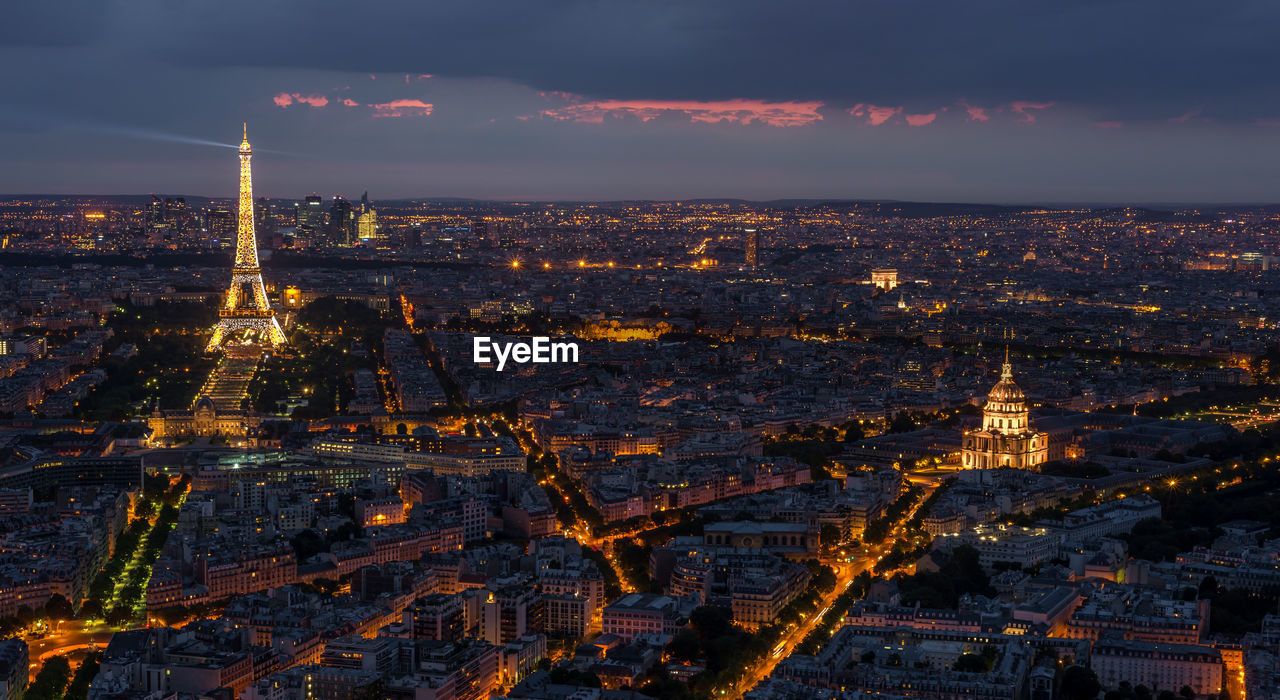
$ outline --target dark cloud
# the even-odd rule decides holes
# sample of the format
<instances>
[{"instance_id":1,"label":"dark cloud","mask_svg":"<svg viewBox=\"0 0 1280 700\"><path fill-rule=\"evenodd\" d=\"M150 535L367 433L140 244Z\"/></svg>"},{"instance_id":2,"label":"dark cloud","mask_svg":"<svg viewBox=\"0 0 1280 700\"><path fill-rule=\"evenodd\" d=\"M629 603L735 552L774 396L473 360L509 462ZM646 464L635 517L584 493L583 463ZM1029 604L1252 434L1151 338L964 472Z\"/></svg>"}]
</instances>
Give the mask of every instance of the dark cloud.
<instances>
[{"instance_id":1,"label":"dark cloud","mask_svg":"<svg viewBox=\"0 0 1280 700\"><path fill-rule=\"evenodd\" d=\"M87 43L101 37L103 29L110 15L109 0L38 0L31 2L6 3L0 18L0 46L75 46ZM16 66L7 66L10 70Z\"/></svg>"},{"instance_id":2,"label":"dark cloud","mask_svg":"<svg viewBox=\"0 0 1280 700\"><path fill-rule=\"evenodd\" d=\"M1208 3L1198 0L966 0L813 0L797 3L774 0L699 0L695 2L616 0L458 0L360 3L290 0L268 2L161 3L133 18L131 25L150 40L137 44L160 58L207 66L243 65L504 78L540 89L619 99L725 99L820 100L848 107L858 103L888 103L926 111L961 99L986 107L1016 101L1050 101L1090 106L1112 119L1166 119L1198 107L1213 118L1252 120L1280 112L1276 73L1280 52L1273 35L1280 20L1280 4L1266 0Z\"/></svg>"}]
</instances>

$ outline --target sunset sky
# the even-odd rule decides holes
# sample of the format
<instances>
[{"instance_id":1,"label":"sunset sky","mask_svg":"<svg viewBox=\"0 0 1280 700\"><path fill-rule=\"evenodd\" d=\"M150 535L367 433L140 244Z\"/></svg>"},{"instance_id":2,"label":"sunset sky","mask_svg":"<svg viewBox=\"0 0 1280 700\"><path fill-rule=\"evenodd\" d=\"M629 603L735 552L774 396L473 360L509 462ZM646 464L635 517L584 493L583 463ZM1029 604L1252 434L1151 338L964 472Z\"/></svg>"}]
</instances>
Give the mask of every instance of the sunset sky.
<instances>
[{"instance_id":1,"label":"sunset sky","mask_svg":"<svg viewBox=\"0 0 1280 700\"><path fill-rule=\"evenodd\" d=\"M229 196L236 188L233 153L198 141L238 142L241 121L249 122L258 192L277 197L369 191L372 198L461 197L512 199L749 198L863 198L998 202L1273 202L1280 191L1280 4L1259 0L1218 3L1186 0L968 0L857 0L792 2L745 0L459 0L424 2L74 0L10 5L0 26L0 59L7 70L0 106L0 193L157 193Z\"/></svg>"}]
</instances>

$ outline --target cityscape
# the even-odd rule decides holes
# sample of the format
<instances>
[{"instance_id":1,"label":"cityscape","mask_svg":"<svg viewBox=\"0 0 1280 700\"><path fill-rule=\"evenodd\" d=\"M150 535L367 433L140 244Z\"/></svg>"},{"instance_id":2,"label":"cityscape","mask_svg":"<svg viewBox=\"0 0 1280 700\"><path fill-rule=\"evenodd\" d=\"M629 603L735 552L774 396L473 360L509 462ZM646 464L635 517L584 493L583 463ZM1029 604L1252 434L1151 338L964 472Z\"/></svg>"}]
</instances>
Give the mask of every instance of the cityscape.
<instances>
[{"instance_id":1,"label":"cityscape","mask_svg":"<svg viewBox=\"0 0 1280 700\"><path fill-rule=\"evenodd\" d=\"M688 198L595 196L551 165L539 186L564 187L565 197L443 196L389 158L352 164L302 120L286 139L281 121L332 107L363 111L350 142L436 117L435 102L312 95L305 91L262 96L214 132L98 129L105 146L72 165L24 170L27 155L7 154L0 198L0 700L1274 700L1280 688L1280 204L1251 203L1253 183L1213 205L1172 187L1143 200L1079 189L996 191L981 199L863 197L855 186L844 196L729 197L691 188ZM933 113L804 97L628 101L601 93L592 101L525 79L566 104L510 124L667 131L608 142L643 172L694 130L789 130L852 115L868 128L927 129L964 112L976 128L1002 117L1032 130L1055 101L956 102ZM516 81L479 56L472 73L437 55L447 80ZM175 150L171 161L128 160L113 140ZM456 165L461 182L518 166L478 159ZM1160 129L1207 129L1228 116L1159 117ZM78 51L75 29L63 38L31 34L32 51ZM750 192L754 176L702 152L731 185ZM397 90L440 79L425 67L386 80ZM1094 130L1108 139L1139 119L1126 116ZM1206 201L1231 183L1204 172ZM22 22L43 27L45 9L22 9ZM333 171L347 172L345 194L330 193ZM0 32L0 54L26 46Z\"/></svg>"}]
</instances>

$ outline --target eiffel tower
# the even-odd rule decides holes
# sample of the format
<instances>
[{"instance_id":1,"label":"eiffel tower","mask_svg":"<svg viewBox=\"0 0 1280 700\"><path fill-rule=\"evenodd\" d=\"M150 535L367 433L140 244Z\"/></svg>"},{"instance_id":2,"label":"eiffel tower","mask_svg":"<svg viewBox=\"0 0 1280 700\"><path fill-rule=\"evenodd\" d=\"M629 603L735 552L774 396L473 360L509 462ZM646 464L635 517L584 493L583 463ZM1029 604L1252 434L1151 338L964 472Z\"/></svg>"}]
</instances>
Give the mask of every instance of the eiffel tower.
<instances>
[{"instance_id":1,"label":"eiffel tower","mask_svg":"<svg viewBox=\"0 0 1280 700\"><path fill-rule=\"evenodd\" d=\"M240 176L238 227L235 258L230 286L220 313L220 317L206 350L212 352L232 340L255 341L275 347L285 343L285 337L269 303L262 279L258 260L254 222L251 167L252 150L247 141L247 123L244 128L244 138L239 148Z\"/></svg>"}]
</instances>

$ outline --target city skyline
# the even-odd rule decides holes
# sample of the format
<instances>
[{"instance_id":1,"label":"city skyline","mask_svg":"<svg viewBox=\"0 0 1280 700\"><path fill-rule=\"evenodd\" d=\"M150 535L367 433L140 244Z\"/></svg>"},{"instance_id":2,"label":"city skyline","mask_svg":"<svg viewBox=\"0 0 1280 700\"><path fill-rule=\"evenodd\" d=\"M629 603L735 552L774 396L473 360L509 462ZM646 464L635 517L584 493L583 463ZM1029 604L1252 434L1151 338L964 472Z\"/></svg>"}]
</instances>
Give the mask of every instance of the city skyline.
<instances>
[{"instance_id":1,"label":"city skyline","mask_svg":"<svg viewBox=\"0 0 1280 700\"><path fill-rule=\"evenodd\" d=\"M0 700L1280 700L1280 203L1280 83L1279 4L1123 1L759 0L442 0L435 2L72 0L7 8L0 41L10 80L0 100Z\"/></svg>"}]
</instances>

